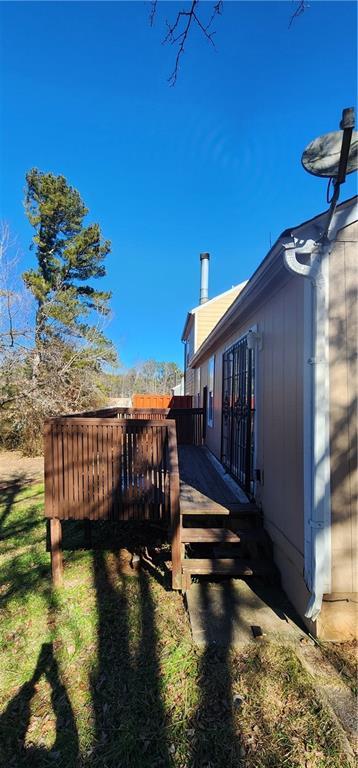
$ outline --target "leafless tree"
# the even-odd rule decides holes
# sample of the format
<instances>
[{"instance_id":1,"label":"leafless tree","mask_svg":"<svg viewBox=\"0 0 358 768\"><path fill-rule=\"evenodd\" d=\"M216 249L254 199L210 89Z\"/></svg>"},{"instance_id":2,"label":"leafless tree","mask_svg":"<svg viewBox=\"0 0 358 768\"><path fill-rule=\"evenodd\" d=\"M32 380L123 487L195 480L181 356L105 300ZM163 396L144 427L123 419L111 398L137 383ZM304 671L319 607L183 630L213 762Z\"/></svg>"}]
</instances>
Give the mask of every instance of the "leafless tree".
<instances>
[{"instance_id":1,"label":"leafless tree","mask_svg":"<svg viewBox=\"0 0 358 768\"><path fill-rule=\"evenodd\" d=\"M151 394L170 394L172 388L181 382L182 372L176 363L168 361L159 361L152 359L135 364L132 368L121 370L118 374L111 376L111 396L129 397L135 393L140 394L144 393Z\"/></svg>"},{"instance_id":2,"label":"leafless tree","mask_svg":"<svg viewBox=\"0 0 358 768\"><path fill-rule=\"evenodd\" d=\"M20 257L16 239L11 237L9 225L5 222L0 222L0 354L16 346L20 340L26 338L30 330L26 322L27 312L29 305L24 288L19 284L18 275L18 269Z\"/></svg>"}]
</instances>

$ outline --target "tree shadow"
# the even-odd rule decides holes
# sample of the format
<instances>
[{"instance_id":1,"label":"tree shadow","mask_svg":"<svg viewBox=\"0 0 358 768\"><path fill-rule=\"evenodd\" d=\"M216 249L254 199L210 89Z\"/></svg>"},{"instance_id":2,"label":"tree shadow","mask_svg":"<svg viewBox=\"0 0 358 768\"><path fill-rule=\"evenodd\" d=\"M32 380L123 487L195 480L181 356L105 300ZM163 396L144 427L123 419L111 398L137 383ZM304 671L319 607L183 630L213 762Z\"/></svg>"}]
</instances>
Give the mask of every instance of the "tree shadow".
<instances>
[{"instance_id":1,"label":"tree shadow","mask_svg":"<svg viewBox=\"0 0 358 768\"><path fill-rule=\"evenodd\" d=\"M25 474L20 474L17 479L11 482L0 484L0 503L4 508L0 515L0 539L4 538L4 525L10 514L17 497L24 489L27 483Z\"/></svg>"},{"instance_id":2,"label":"tree shadow","mask_svg":"<svg viewBox=\"0 0 358 768\"><path fill-rule=\"evenodd\" d=\"M154 608L147 574L140 572L137 580L123 573L121 562L118 556L107 557L103 551L94 551L94 579L97 597L98 621L98 665L91 681L91 686L95 725L94 746L87 766L105 765L109 768L149 768L160 767L165 768L171 764L166 739L165 711L162 699L157 649L158 640L154 617Z\"/></svg>"},{"instance_id":3,"label":"tree shadow","mask_svg":"<svg viewBox=\"0 0 358 768\"><path fill-rule=\"evenodd\" d=\"M19 494L27 487L31 493L33 484L28 481L25 475L19 475L15 482L3 484L0 491L0 501L2 508L0 515L0 531L1 553L7 555L1 566L1 575L2 587L0 599L0 606L3 610L12 598L24 599L36 590L37 594L41 594L50 602L51 590L49 579L50 568L48 562L42 557L42 553L29 548L28 536L38 529L40 534L46 524L39 516L37 505L40 501L42 494L34 493L23 498L18 498ZM11 519L18 504L25 507L19 519ZM42 543L42 536L40 536L36 543ZM12 552L14 553L11 557L7 556Z\"/></svg>"},{"instance_id":4,"label":"tree shadow","mask_svg":"<svg viewBox=\"0 0 358 768\"><path fill-rule=\"evenodd\" d=\"M192 746L188 764L191 768L201 768L205 766L232 768L238 766L240 758L240 745L234 725L234 708L240 706L240 701L233 694L229 655L233 634L235 596L231 581L228 582L227 589L222 591L222 603L219 611L215 612L210 597L210 583L201 580L199 603L198 609L202 614L204 640L205 646L200 663L198 678L200 689L199 703L191 725L193 732ZM219 642L213 642L214 635Z\"/></svg>"},{"instance_id":5,"label":"tree shadow","mask_svg":"<svg viewBox=\"0 0 358 768\"><path fill-rule=\"evenodd\" d=\"M77 731L74 716L69 698L60 677L57 663L54 656L52 643L44 643L41 648L36 666L32 676L20 689L10 702L0 718L0 750L1 766L31 766L31 768L42 767L52 762L57 765L66 765L66 768L71 768L77 764L79 747ZM26 747L25 742L31 719L31 702L36 692L36 686L43 674L51 687L51 702L56 721L56 734L55 741L50 750L43 747Z\"/></svg>"}]
</instances>

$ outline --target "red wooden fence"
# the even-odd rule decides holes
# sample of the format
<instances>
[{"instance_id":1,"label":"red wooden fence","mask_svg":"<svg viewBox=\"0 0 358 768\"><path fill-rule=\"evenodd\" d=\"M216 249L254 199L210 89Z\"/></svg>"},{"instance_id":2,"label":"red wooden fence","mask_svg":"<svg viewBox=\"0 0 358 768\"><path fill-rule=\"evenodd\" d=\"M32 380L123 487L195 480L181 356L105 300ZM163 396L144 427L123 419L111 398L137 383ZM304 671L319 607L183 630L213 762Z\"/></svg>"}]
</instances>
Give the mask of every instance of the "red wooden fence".
<instances>
[{"instance_id":1,"label":"red wooden fence","mask_svg":"<svg viewBox=\"0 0 358 768\"><path fill-rule=\"evenodd\" d=\"M134 409L165 409L169 407L170 402L172 398L171 395L144 394L134 394L132 397L132 405Z\"/></svg>"},{"instance_id":2,"label":"red wooden fence","mask_svg":"<svg viewBox=\"0 0 358 768\"><path fill-rule=\"evenodd\" d=\"M177 409L184 408L192 408L192 395L173 395L141 394L134 394L132 397L132 405L134 409L160 409L173 408Z\"/></svg>"}]
</instances>

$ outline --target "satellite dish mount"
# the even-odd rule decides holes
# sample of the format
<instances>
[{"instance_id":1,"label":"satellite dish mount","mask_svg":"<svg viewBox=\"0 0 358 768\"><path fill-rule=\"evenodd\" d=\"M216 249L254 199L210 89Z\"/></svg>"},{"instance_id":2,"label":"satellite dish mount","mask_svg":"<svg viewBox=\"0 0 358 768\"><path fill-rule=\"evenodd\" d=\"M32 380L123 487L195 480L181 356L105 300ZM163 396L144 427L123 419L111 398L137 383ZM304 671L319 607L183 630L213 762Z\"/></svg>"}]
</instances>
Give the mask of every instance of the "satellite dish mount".
<instances>
[{"instance_id":1,"label":"satellite dish mount","mask_svg":"<svg viewBox=\"0 0 358 768\"><path fill-rule=\"evenodd\" d=\"M355 123L355 116L354 107L343 109L340 125L341 130L320 136L308 145L302 155L302 164L306 171L317 176L329 178L327 194L327 201L330 205L327 222L323 238L326 237L339 199L340 187L346 180L346 175L358 169L358 133L354 131ZM334 190L331 199L329 195L331 184L333 184Z\"/></svg>"}]
</instances>

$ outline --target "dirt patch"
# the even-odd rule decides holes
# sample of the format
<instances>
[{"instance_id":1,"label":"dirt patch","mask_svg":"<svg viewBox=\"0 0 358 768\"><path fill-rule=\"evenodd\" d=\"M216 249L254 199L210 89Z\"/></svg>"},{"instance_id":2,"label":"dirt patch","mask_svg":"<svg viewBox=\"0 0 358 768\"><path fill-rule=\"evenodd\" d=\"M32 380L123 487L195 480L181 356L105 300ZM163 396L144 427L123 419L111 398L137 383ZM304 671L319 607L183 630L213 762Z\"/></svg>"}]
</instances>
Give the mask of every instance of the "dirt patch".
<instances>
[{"instance_id":1,"label":"dirt patch","mask_svg":"<svg viewBox=\"0 0 358 768\"><path fill-rule=\"evenodd\" d=\"M20 452L14 451L0 451L0 489L12 484L20 481L26 484L32 482L43 482L43 471L44 461L43 456L33 457L23 457Z\"/></svg>"}]
</instances>

